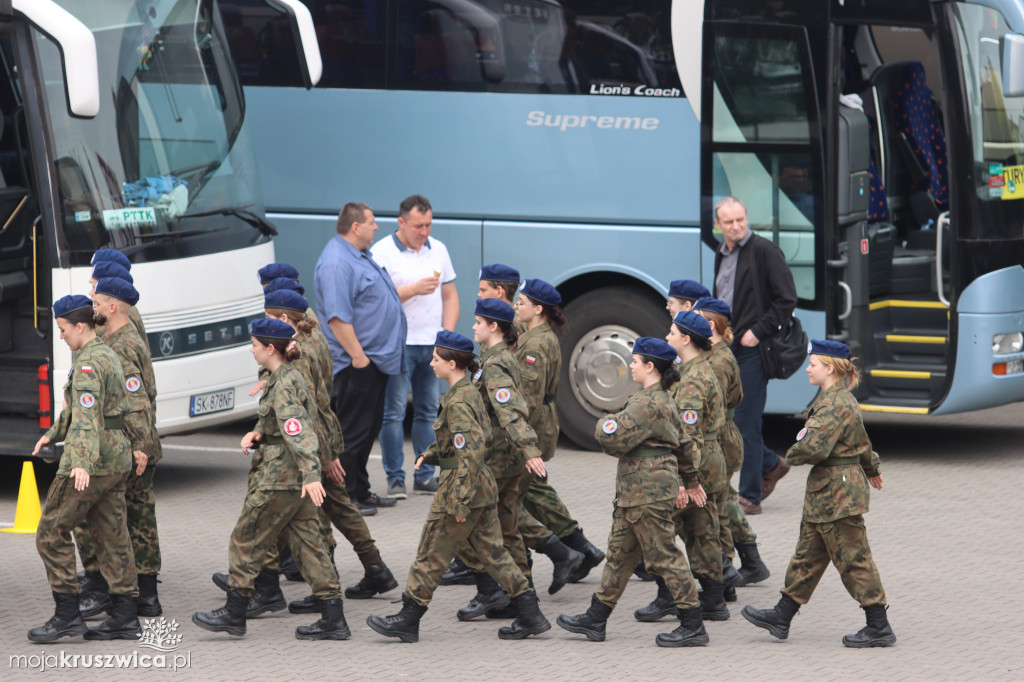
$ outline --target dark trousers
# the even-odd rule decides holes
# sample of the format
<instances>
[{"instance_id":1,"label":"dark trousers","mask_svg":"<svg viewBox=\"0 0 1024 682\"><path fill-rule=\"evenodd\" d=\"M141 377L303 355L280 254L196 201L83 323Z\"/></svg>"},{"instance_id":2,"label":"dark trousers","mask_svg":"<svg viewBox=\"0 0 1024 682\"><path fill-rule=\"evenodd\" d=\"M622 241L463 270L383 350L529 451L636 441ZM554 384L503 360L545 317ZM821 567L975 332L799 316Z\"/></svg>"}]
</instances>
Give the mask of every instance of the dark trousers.
<instances>
[{"instance_id":1,"label":"dark trousers","mask_svg":"<svg viewBox=\"0 0 1024 682\"><path fill-rule=\"evenodd\" d=\"M339 420L346 448L340 454L339 459L346 473L346 486L350 496L355 501L365 501L371 493L367 467L368 458L374 441L381 429L388 376L382 372L372 363L362 369L350 366L335 374L332 389L332 406Z\"/></svg>"},{"instance_id":2,"label":"dark trousers","mask_svg":"<svg viewBox=\"0 0 1024 682\"><path fill-rule=\"evenodd\" d=\"M743 391L743 399L735 409L734 421L741 433L744 444L743 462L740 473L739 495L756 504L761 503L761 483L763 476L777 466L778 456L764 445L762 430L762 420L766 402L768 381L765 376L760 351L757 347L739 347L733 349L739 366Z\"/></svg>"}]
</instances>

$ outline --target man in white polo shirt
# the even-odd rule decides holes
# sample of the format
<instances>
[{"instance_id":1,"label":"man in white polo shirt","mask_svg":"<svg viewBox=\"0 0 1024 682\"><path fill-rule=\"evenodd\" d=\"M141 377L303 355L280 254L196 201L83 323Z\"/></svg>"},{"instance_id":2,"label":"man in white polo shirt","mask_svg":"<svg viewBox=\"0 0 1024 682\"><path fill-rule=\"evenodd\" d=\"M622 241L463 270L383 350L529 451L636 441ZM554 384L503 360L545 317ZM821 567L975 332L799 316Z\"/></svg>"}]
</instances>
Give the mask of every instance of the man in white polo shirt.
<instances>
[{"instance_id":1,"label":"man in white polo shirt","mask_svg":"<svg viewBox=\"0 0 1024 682\"><path fill-rule=\"evenodd\" d=\"M430 366L436 333L442 329L453 331L458 321L459 303L454 281L456 276L446 246L431 236L432 212L430 201L421 195L412 195L401 202L397 230L372 246L371 251L374 260L388 272L399 294L408 323L405 351L405 374L390 375L386 392L384 419L380 434L383 465L387 478L389 497L406 498L403 443L404 439L403 423L410 389L414 410L412 433L414 460L434 441L433 423L436 417L439 400L439 383ZM414 474L414 491L435 493L438 485L433 466L424 464Z\"/></svg>"}]
</instances>

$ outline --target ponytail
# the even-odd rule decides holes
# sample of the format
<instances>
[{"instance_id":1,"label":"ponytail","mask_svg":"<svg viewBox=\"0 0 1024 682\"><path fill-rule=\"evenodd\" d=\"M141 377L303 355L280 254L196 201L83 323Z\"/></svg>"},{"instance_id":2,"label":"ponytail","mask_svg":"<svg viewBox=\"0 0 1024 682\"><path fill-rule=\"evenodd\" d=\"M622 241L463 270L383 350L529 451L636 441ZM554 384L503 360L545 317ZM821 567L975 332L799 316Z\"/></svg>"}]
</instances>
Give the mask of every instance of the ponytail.
<instances>
[{"instance_id":1,"label":"ponytail","mask_svg":"<svg viewBox=\"0 0 1024 682\"><path fill-rule=\"evenodd\" d=\"M285 361L291 362L301 357L301 353L295 344L293 339L284 339L256 336L254 336L263 346L273 346L281 355Z\"/></svg>"},{"instance_id":2,"label":"ponytail","mask_svg":"<svg viewBox=\"0 0 1024 682\"><path fill-rule=\"evenodd\" d=\"M560 334L567 323L567 319L559 306L542 303L533 301L541 306L543 315L553 329Z\"/></svg>"},{"instance_id":3,"label":"ponytail","mask_svg":"<svg viewBox=\"0 0 1024 682\"><path fill-rule=\"evenodd\" d=\"M859 373L853 361L853 357L849 359L830 356L816 355L822 363L833 367L837 380L841 382L847 389L852 391L859 384Z\"/></svg>"},{"instance_id":4,"label":"ponytail","mask_svg":"<svg viewBox=\"0 0 1024 682\"><path fill-rule=\"evenodd\" d=\"M291 309L281 308L266 308L264 312L276 318L284 315L296 330L306 336L319 326L317 320L311 318L302 312Z\"/></svg>"},{"instance_id":5,"label":"ponytail","mask_svg":"<svg viewBox=\"0 0 1024 682\"><path fill-rule=\"evenodd\" d=\"M646 355L641 355L645 362L651 362L654 366L655 370L661 375L660 383L663 389L667 390L680 380L680 375L674 361Z\"/></svg>"},{"instance_id":6,"label":"ponytail","mask_svg":"<svg viewBox=\"0 0 1024 682\"><path fill-rule=\"evenodd\" d=\"M516 347L518 342L519 334L517 330L511 322L507 322L496 320L491 320L496 323L503 334L505 342L510 349L514 350Z\"/></svg>"},{"instance_id":7,"label":"ponytail","mask_svg":"<svg viewBox=\"0 0 1024 682\"><path fill-rule=\"evenodd\" d=\"M479 368L478 361L473 353L465 352L442 346L434 346L435 351L442 360L455 362L457 368L464 370L468 370L471 374L475 373Z\"/></svg>"}]
</instances>

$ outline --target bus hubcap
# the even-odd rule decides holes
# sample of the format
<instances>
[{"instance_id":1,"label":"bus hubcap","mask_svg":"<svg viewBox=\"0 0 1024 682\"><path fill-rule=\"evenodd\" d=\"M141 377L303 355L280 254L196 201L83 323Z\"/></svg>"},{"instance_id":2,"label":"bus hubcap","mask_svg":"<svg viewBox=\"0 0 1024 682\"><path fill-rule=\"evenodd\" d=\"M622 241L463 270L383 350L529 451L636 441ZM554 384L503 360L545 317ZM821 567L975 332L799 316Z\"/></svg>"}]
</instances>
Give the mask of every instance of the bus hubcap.
<instances>
[{"instance_id":1,"label":"bus hubcap","mask_svg":"<svg viewBox=\"0 0 1024 682\"><path fill-rule=\"evenodd\" d=\"M597 418L621 409L636 388L631 376L629 366L632 359L632 344L638 335L632 330L618 325L604 325L596 328L582 336L573 349L570 359L569 375L572 392L581 406Z\"/></svg>"}]
</instances>

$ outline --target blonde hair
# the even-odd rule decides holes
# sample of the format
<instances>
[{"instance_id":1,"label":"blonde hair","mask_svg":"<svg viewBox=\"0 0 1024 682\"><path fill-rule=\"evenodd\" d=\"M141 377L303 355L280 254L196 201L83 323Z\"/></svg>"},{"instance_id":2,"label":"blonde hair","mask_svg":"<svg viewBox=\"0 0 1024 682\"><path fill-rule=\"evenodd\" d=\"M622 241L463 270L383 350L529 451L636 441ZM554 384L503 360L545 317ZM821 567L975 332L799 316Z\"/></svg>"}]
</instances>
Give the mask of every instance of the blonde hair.
<instances>
[{"instance_id":1,"label":"blonde hair","mask_svg":"<svg viewBox=\"0 0 1024 682\"><path fill-rule=\"evenodd\" d=\"M731 343L734 337L733 333L728 324L728 319L724 315L708 310L698 310L696 312L705 318L709 323L714 331L720 335L727 343Z\"/></svg>"},{"instance_id":2,"label":"blonde hair","mask_svg":"<svg viewBox=\"0 0 1024 682\"><path fill-rule=\"evenodd\" d=\"M291 323L295 326L296 330L304 335L309 335L313 329L319 326L316 320L307 316L304 312L300 312L292 309L280 308L265 308L265 311L276 318L282 315L286 316Z\"/></svg>"},{"instance_id":3,"label":"blonde hair","mask_svg":"<svg viewBox=\"0 0 1024 682\"><path fill-rule=\"evenodd\" d=\"M824 364L833 368L837 380L844 382L845 387L850 390L854 389L858 385L859 379L859 372L854 363L854 358L849 359L823 355L815 355Z\"/></svg>"}]
</instances>

